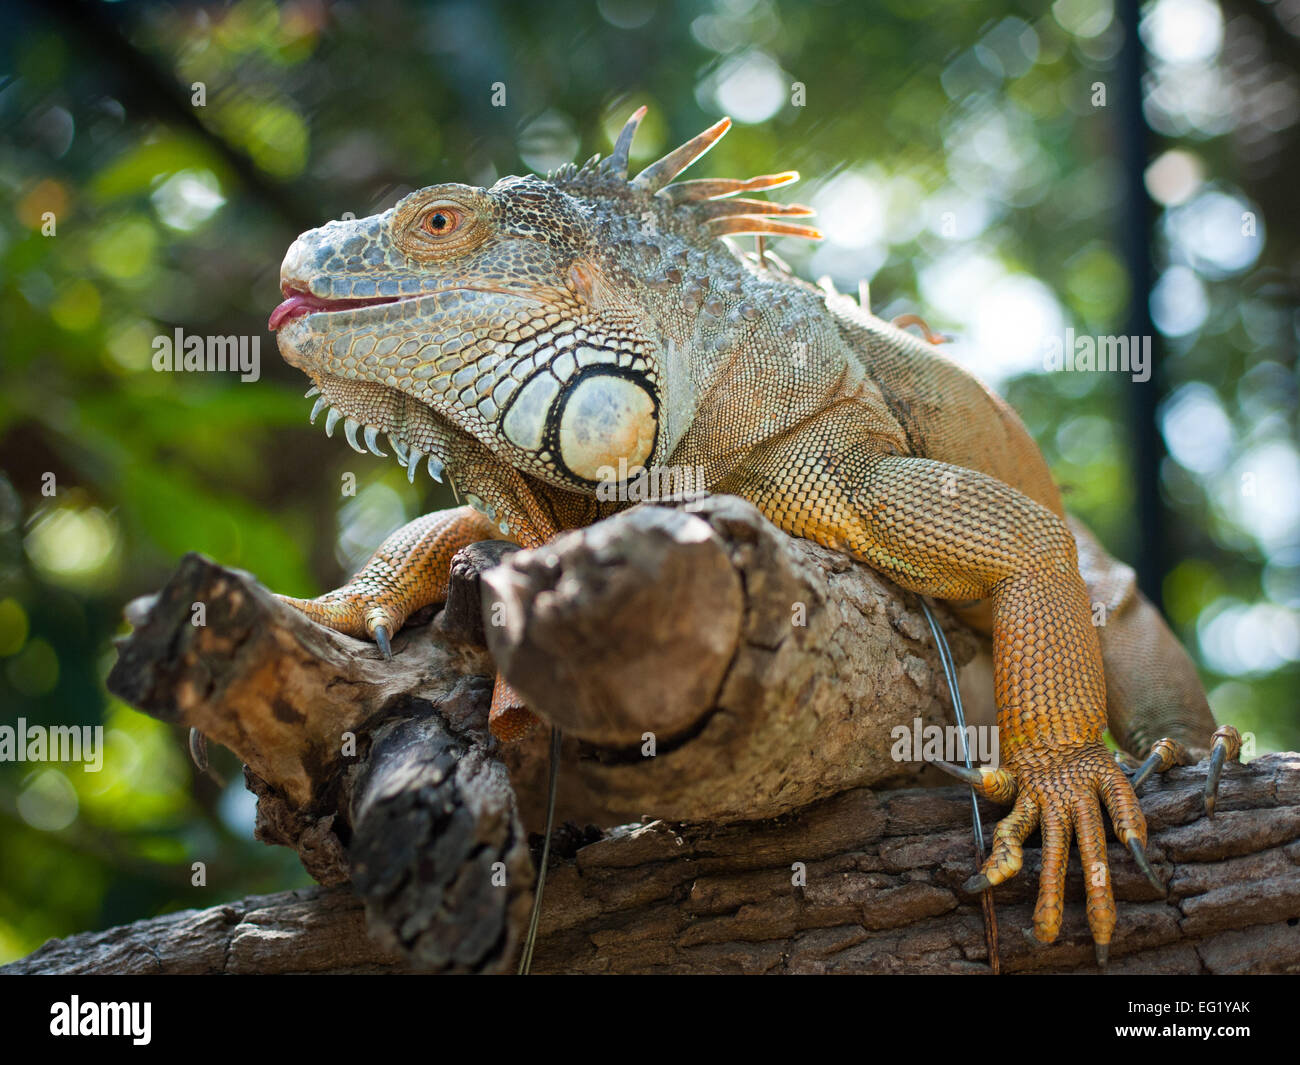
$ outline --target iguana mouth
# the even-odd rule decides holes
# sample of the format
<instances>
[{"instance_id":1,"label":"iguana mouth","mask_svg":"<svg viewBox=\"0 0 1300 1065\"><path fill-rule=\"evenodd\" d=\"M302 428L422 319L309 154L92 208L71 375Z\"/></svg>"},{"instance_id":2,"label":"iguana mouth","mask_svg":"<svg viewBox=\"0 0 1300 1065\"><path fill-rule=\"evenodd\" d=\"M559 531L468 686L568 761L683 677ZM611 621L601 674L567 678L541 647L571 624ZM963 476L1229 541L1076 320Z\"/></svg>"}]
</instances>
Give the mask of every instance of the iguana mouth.
<instances>
[{"instance_id":1,"label":"iguana mouth","mask_svg":"<svg viewBox=\"0 0 1300 1065\"><path fill-rule=\"evenodd\" d=\"M371 306L401 302L453 292L492 293L520 298L535 303L543 301L537 293L527 293L504 286L488 285L467 285L400 295L350 299L340 298L325 299L286 282L282 287L282 293L286 298L273 310L268 321L268 330L273 332L294 319L316 313L326 313L350 310Z\"/></svg>"},{"instance_id":2,"label":"iguana mouth","mask_svg":"<svg viewBox=\"0 0 1300 1065\"><path fill-rule=\"evenodd\" d=\"M268 321L268 329L273 332L288 321L314 313L354 309L367 306L397 302L405 298L416 298L412 296L401 296L355 299L324 299L286 284L281 290L286 299L274 309Z\"/></svg>"}]
</instances>

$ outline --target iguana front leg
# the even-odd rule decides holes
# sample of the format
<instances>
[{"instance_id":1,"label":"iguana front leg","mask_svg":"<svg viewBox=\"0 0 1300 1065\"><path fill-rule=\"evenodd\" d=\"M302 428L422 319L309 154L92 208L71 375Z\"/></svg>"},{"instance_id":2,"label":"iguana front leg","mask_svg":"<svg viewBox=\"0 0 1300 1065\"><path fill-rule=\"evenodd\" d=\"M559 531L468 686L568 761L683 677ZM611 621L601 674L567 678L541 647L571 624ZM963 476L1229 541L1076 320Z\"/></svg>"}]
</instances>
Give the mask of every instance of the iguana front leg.
<instances>
[{"instance_id":1,"label":"iguana front leg","mask_svg":"<svg viewBox=\"0 0 1300 1065\"><path fill-rule=\"evenodd\" d=\"M851 553L913 591L951 600L991 599L993 615L993 647L1002 767L983 776L980 787L991 797L1015 803L1012 813L998 825L991 857L967 886L972 891L1004 881L1021 869L1023 840L1041 825L1043 865L1033 927L1039 941L1052 942L1060 931L1070 837L1077 838L1086 873L1087 915L1100 959L1104 961L1116 919L1100 807L1109 810L1117 835L1145 868L1146 825L1134 791L1101 740L1106 727L1106 698L1101 654L1071 533L1059 517L1002 482L981 473L923 458L904 456L861 432L862 418L848 404L794 433L760 447L722 489L746 495L784 530Z\"/></svg>"},{"instance_id":2,"label":"iguana front leg","mask_svg":"<svg viewBox=\"0 0 1300 1065\"><path fill-rule=\"evenodd\" d=\"M406 524L387 538L354 577L340 587L312 600L278 596L318 623L347 635L375 641L386 658L391 656L390 640L410 615L425 606L446 600L451 560L460 549L470 544L502 536L494 522L468 506L427 514ZM495 682L489 721L493 734L503 741L518 739L538 721L499 674Z\"/></svg>"},{"instance_id":3,"label":"iguana front leg","mask_svg":"<svg viewBox=\"0 0 1300 1065\"><path fill-rule=\"evenodd\" d=\"M428 605L444 601L447 592L450 562L458 550L472 543L501 537L495 524L469 506L424 514L391 534L356 574L342 586L311 600L279 596L315 621L343 634L375 641L386 658L391 657L390 639L412 613Z\"/></svg>"}]
</instances>

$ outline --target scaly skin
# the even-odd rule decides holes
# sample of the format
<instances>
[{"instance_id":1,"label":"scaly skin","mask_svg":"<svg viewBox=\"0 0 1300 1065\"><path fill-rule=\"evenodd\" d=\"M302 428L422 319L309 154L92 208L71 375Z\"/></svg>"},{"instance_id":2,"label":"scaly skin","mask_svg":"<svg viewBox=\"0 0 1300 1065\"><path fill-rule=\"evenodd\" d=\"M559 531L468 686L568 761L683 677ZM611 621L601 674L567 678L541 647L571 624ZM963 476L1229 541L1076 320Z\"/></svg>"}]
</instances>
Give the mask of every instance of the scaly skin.
<instances>
[{"instance_id":1,"label":"scaly skin","mask_svg":"<svg viewBox=\"0 0 1300 1065\"><path fill-rule=\"evenodd\" d=\"M1161 770L1205 748L1214 722L1190 660L1123 567L1067 516L1042 455L1010 407L929 344L877 318L858 302L795 278L767 255L741 256L719 238L741 234L819 236L782 216L807 216L808 209L735 196L781 186L798 175L669 183L726 131L726 119L628 181L626 158L643 109L627 124L610 158L541 177L505 178L488 191L449 183L415 192L384 214L309 231L291 246L280 271L285 300L272 317L283 356L311 376L330 430L342 415L350 444L376 451L379 432L387 433L412 478L426 457L433 475L447 473L488 520L424 518L394 535L347 586L301 608L328 625L385 642L410 612L444 594L446 563L467 539L504 533L528 548L622 508L597 491L624 466L700 467L709 491L741 494L787 532L848 552L912 591L952 601L992 636L1002 767L973 774L977 788L1015 807L996 829L992 855L967 888L979 891L1019 871L1025 837L1041 827L1044 859L1033 933L1049 943L1060 931L1069 842L1076 837L1084 864L1089 924L1103 961L1115 922L1101 806L1145 872L1146 826L1131 783L1102 741L1106 726L1134 754L1167 737L1144 771ZM501 682L493 699L499 735L516 735L527 711ZM1235 757L1234 731L1219 730L1215 758ZM1092 624L1097 603L1106 606L1105 626Z\"/></svg>"}]
</instances>

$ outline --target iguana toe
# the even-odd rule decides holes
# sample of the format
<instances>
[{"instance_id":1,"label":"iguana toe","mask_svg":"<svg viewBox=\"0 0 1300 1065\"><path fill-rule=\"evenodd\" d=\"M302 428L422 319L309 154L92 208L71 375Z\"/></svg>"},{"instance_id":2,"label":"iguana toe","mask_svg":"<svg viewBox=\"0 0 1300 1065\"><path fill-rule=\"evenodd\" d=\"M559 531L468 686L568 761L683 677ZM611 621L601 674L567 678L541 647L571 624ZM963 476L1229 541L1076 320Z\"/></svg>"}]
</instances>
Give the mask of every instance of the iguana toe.
<instances>
[{"instance_id":1,"label":"iguana toe","mask_svg":"<svg viewBox=\"0 0 1300 1065\"><path fill-rule=\"evenodd\" d=\"M1210 760L1210 765L1204 792L1205 809L1208 817L1213 820L1217 800L1218 789L1223 767L1226 761L1239 759L1241 747L1241 738L1239 733L1233 726L1222 726L1214 732Z\"/></svg>"},{"instance_id":2,"label":"iguana toe","mask_svg":"<svg viewBox=\"0 0 1300 1065\"><path fill-rule=\"evenodd\" d=\"M385 659L392 659L391 636L399 630L406 617L398 605L389 601L382 591L374 592L358 586L355 578L342 587L314 599L301 599L280 595L280 599L295 607L315 622L342 634L375 642Z\"/></svg>"},{"instance_id":3,"label":"iguana toe","mask_svg":"<svg viewBox=\"0 0 1300 1065\"><path fill-rule=\"evenodd\" d=\"M1147 757L1130 777L1130 783L1135 793L1153 773L1162 773L1176 765L1189 765L1192 760L1183 745L1175 739L1163 738L1155 743Z\"/></svg>"},{"instance_id":4,"label":"iguana toe","mask_svg":"<svg viewBox=\"0 0 1300 1065\"><path fill-rule=\"evenodd\" d=\"M1226 725L1217 729L1212 735L1209 770L1204 790L1204 803L1207 816L1213 820L1223 768L1227 761L1238 760L1241 749L1241 736L1234 727ZM1176 740L1168 737L1155 741L1147 757L1130 775L1130 784L1136 792L1152 774L1165 772L1175 766L1191 765L1195 760L1183 744Z\"/></svg>"}]
</instances>

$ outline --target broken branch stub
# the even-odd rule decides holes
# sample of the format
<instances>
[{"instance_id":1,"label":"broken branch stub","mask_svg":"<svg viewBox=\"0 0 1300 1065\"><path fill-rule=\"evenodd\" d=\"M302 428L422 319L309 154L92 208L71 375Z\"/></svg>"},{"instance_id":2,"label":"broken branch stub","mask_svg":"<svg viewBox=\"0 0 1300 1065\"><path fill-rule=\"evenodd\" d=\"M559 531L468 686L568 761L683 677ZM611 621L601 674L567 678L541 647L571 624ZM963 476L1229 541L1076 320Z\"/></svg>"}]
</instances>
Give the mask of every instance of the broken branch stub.
<instances>
[{"instance_id":1,"label":"broken branch stub","mask_svg":"<svg viewBox=\"0 0 1300 1065\"><path fill-rule=\"evenodd\" d=\"M119 658L107 682L110 690L156 718L201 731L232 750L246 765L246 782L258 797L258 838L294 847L313 876L326 885L349 880L365 902L372 935L426 970L461 972L504 972L513 962L531 898L532 868L512 789L487 727L493 669L483 649L457 639L454 624L436 636L430 626L407 628L393 640L395 659L384 661L375 647L322 628L242 574L188 554L159 596L132 609L136 630L119 644ZM206 625L193 625L191 606L205 603Z\"/></svg>"},{"instance_id":2,"label":"broken branch stub","mask_svg":"<svg viewBox=\"0 0 1300 1065\"><path fill-rule=\"evenodd\" d=\"M483 611L489 616L501 614L504 624L487 626L487 639L498 667L530 706L568 734L612 750L640 747L647 731L666 744L695 728L711 707L739 640L744 604L740 580L722 544L704 520L680 511L649 507L628 521L617 518L560 537L540 550L519 553L483 575Z\"/></svg>"},{"instance_id":3,"label":"broken branch stub","mask_svg":"<svg viewBox=\"0 0 1300 1065\"><path fill-rule=\"evenodd\" d=\"M949 694L919 605L861 563L776 530L752 505L735 497L711 497L678 509L644 505L561 537L540 549L512 554L483 576L484 612L497 611L505 623L485 629L496 665L534 711L566 733L566 770L561 779L561 816L595 820L650 815L679 820L735 820L776 816L850 788L916 780L924 766L895 758L894 729L943 723ZM534 736L504 753L518 787L525 794L540 793L545 736ZM975 641L948 620L959 664L974 655Z\"/></svg>"}]
</instances>

